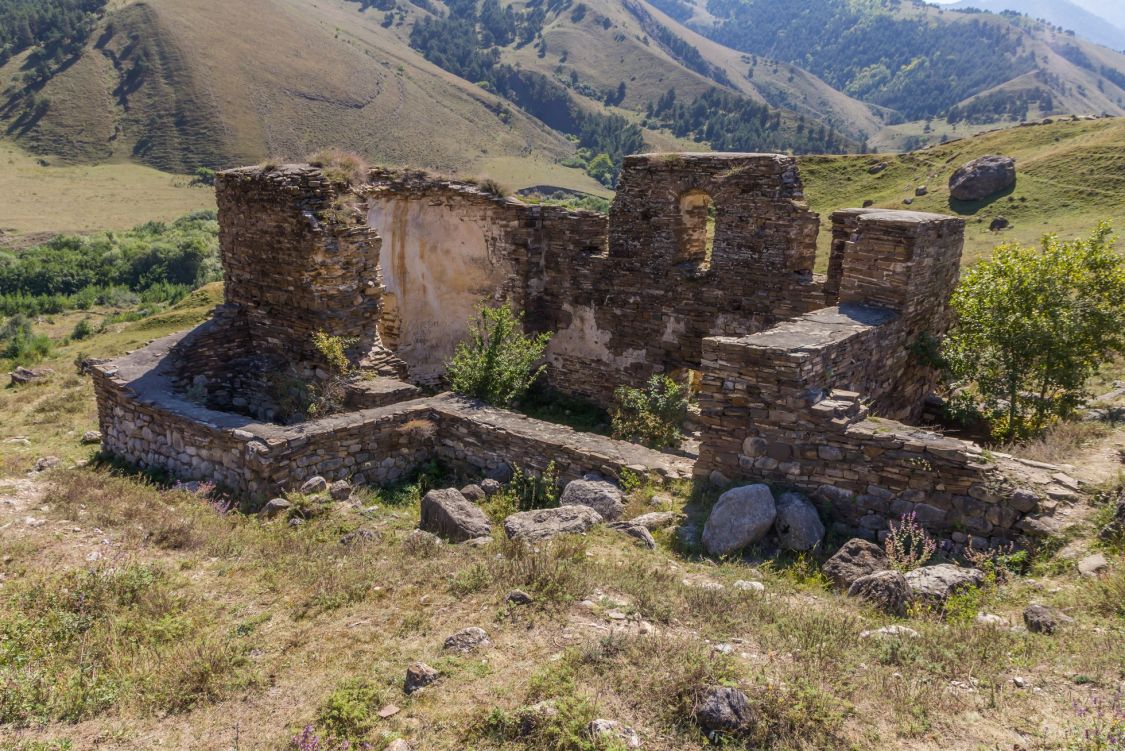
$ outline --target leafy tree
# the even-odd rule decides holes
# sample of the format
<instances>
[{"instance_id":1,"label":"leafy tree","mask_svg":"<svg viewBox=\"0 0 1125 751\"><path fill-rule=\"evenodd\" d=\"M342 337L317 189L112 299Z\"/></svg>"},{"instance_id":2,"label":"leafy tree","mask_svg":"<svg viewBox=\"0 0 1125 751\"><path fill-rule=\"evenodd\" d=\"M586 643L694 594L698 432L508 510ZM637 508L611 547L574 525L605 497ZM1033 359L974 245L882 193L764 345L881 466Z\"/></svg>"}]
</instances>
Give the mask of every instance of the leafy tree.
<instances>
[{"instance_id":1,"label":"leafy tree","mask_svg":"<svg viewBox=\"0 0 1125 751\"><path fill-rule=\"evenodd\" d=\"M666 375L654 374L649 380L644 390L620 385L614 392L614 405L611 412L613 438L634 441L653 448L663 448L677 445L682 437L682 426L688 410L688 390Z\"/></svg>"},{"instance_id":2,"label":"leafy tree","mask_svg":"<svg viewBox=\"0 0 1125 751\"><path fill-rule=\"evenodd\" d=\"M1110 225L1102 222L1087 239L1064 241L1053 235L1043 237L1040 249L1011 243L997 246L992 257L971 266L953 296L952 305L959 319L944 349L952 374L972 384L993 421L996 438L1010 440L1039 431L1052 420L1066 415L1085 398L1084 385L1103 359L1125 350L1125 259L1115 248Z\"/></svg>"},{"instance_id":3,"label":"leafy tree","mask_svg":"<svg viewBox=\"0 0 1125 751\"><path fill-rule=\"evenodd\" d=\"M551 335L544 333L532 336L524 335L521 314L516 313L508 303L494 308L483 306L479 308L477 317L471 323L468 337L459 344L447 367L447 378L452 390L460 394L478 399L496 406L510 406L520 400L546 367L540 363Z\"/></svg>"}]
</instances>

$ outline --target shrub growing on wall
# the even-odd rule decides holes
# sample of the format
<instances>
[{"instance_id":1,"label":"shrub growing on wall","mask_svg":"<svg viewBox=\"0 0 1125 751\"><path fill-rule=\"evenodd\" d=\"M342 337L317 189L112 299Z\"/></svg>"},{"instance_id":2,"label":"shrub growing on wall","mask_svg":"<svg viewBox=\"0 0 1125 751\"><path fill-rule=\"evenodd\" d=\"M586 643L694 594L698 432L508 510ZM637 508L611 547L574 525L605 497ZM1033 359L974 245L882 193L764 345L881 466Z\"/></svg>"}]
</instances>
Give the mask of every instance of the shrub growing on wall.
<instances>
[{"instance_id":1,"label":"shrub growing on wall","mask_svg":"<svg viewBox=\"0 0 1125 751\"><path fill-rule=\"evenodd\" d=\"M969 268L950 301L959 319L944 348L952 374L970 385L982 403L997 439L1010 440L1039 432L1052 421L1070 413L1085 397L1085 383L1105 358L1125 349L1125 257L1116 250L1109 223L1101 223L1088 238L1066 242L1051 234L1044 237L1039 248L1010 244L998 245L992 257Z\"/></svg>"},{"instance_id":2,"label":"shrub growing on wall","mask_svg":"<svg viewBox=\"0 0 1125 751\"><path fill-rule=\"evenodd\" d=\"M446 377L452 390L457 393L478 399L496 406L511 406L521 399L546 367L540 363L550 338L547 332L530 337L524 334L521 314L515 312L508 303L494 308L482 306L471 323L468 337L459 344L447 367Z\"/></svg>"},{"instance_id":3,"label":"shrub growing on wall","mask_svg":"<svg viewBox=\"0 0 1125 751\"><path fill-rule=\"evenodd\" d=\"M689 400L687 389L666 375L656 374L650 378L644 390L620 385L614 392L614 405L611 411L613 437L623 440L634 441L653 448L665 448L677 445L682 437L682 426L687 414Z\"/></svg>"}]
</instances>

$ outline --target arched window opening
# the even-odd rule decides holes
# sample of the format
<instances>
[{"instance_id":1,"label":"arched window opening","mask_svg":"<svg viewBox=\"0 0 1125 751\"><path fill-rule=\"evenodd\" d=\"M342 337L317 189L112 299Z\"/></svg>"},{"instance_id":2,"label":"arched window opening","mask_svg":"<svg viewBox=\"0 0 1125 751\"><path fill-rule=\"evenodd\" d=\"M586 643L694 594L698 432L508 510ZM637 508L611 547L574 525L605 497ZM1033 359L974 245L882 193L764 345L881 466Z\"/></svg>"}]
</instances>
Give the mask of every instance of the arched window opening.
<instances>
[{"instance_id":1,"label":"arched window opening","mask_svg":"<svg viewBox=\"0 0 1125 751\"><path fill-rule=\"evenodd\" d=\"M696 273L708 271L711 265L716 223L716 211L714 202L710 196L702 190L695 189L682 194L679 199L680 221L679 253L677 263Z\"/></svg>"}]
</instances>

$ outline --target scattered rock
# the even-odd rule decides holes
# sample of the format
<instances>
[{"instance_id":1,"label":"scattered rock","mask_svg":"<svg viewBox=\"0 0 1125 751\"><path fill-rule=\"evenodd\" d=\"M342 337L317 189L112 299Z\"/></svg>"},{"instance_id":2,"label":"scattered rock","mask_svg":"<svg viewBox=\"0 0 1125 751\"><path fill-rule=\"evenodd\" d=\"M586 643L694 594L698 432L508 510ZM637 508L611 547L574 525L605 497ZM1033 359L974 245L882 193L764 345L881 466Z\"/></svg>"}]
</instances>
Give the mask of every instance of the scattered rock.
<instances>
[{"instance_id":1,"label":"scattered rock","mask_svg":"<svg viewBox=\"0 0 1125 751\"><path fill-rule=\"evenodd\" d=\"M56 373L52 368L38 368L30 369L23 367L19 367L9 373L11 385L23 385L29 383L48 380Z\"/></svg>"},{"instance_id":2,"label":"scattered rock","mask_svg":"<svg viewBox=\"0 0 1125 751\"><path fill-rule=\"evenodd\" d=\"M719 556L735 553L765 537L772 526L777 514L775 501L769 487L763 483L733 488L720 495L705 524L702 539L704 549L708 554Z\"/></svg>"},{"instance_id":3,"label":"scattered rock","mask_svg":"<svg viewBox=\"0 0 1125 751\"><path fill-rule=\"evenodd\" d=\"M429 685L436 681L439 677L438 671L424 663L420 662L413 662L408 666L404 682L404 692L407 694L412 694Z\"/></svg>"},{"instance_id":4,"label":"scattered rock","mask_svg":"<svg viewBox=\"0 0 1125 751\"><path fill-rule=\"evenodd\" d=\"M389 704L379 710L378 715L382 719L388 719L398 714L401 710L397 705Z\"/></svg>"},{"instance_id":5,"label":"scattered rock","mask_svg":"<svg viewBox=\"0 0 1125 751\"><path fill-rule=\"evenodd\" d=\"M467 654L491 643L488 634L482 629L478 627L468 627L453 634L446 639L443 645L444 649L462 654Z\"/></svg>"},{"instance_id":6,"label":"scattered rock","mask_svg":"<svg viewBox=\"0 0 1125 751\"><path fill-rule=\"evenodd\" d=\"M1026 608L1023 614L1023 619L1028 630L1035 633L1052 634L1061 626L1065 624L1073 623L1073 619L1057 610L1040 604L1032 603Z\"/></svg>"},{"instance_id":7,"label":"scattered rock","mask_svg":"<svg viewBox=\"0 0 1125 751\"><path fill-rule=\"evenodd\" d=\"M474 503L482 503L488 496L480 485L474 484L468 484L460 490L460 493L468 500Z\"/></svg>"},{"instance_id":8,"label":"scattered rock","mask_svg":"<svg viewBox=\"0 0 1125 751\"><path fill-rule=\"evenodd\" d=\"M753 720L747 696L740 690L724 686L711 686L703 688L695 704L693 715L697 723L705 730L725 732L740 730L750 725Z\"/></svg>"},{"instance_id":9,"label":"scattered rock","mask_svg":"<svg viewBox=\"0 0 1125 751\"><path fill-rule=\"evenodd\" d=\"M903 575L897 571L881 571L856 579L848 590L848 597L856 597L892 615L905 616L906 605L910 597L910 587Z\"/></svg>"},{"instance_id":10,"label":"scattered rock","mask_svg":"<svg viewBox=\"0 0 1125 751\"><path fill-rule=\"evenodd\" d=\"M902 203L905 205L912 205L914 201L914 199L910 197L903 199Z\"/></svg>"},{"instance_id":11,"label":"scattered rock","mask_svg":"<svg viewBox=\"0 0 1125 751\"><path fill-rule=\"evenodd\" d=\"M870 207L874 205L874 200L870 199L864 199L862 203L862 208L866 208Z\"/></svg>"},{"instance_id":12,"label":"scattered rock","mask_svg":"<svg viewBox=\"0 0 1125 751\"><path fill-rule=\"evenodd\" d=\"M365 528L360 528L344 535L339 539L340 544L347 546L377 541L380 537L378 533Z\"/></svg>"},{"instance_id":13,"label":"scattered rock","mask_svg":"<svg viewBox=\"0 0 1125 751\"><path fill-rule=\"evenodd\" d=\"M328 482L323 476L315 476L305 481L300 487L299 491L301 494L310 495L324 492L328 487Z\"/></svg>"},{"instance_id":14,"label":"scattered rock","mask_svg":"<svg viewBox=\"0 0 1125 751\"><path fill-rule=\"evenodd\" d=\"M262 516L268 519L272 519L280 515L288 513L289 509L291 508L292 504L284 498L278 497L270 500L264 505L260 512Z\"/></svg>"},{"instance_id":15,"label":"scattered rock","mask_svg":"<svg viewBox=\"0 0 1125 751\"><path fill-rule=\"evenodd\" d=\"M758 581L744 580L738 580L733 583L732 587L739 590L750 591L764 592L766 588L764 584Z\"/></svg>"},{"instance_id":16,"label":"scattered rock","mask_svg":"<svg viewBox=\"0 0 1125 751\"><path fill-rule=\"evenodd\" d=\"M454 542L462 542L474 538L491 536L491 524L482 510L467 499L455 488L428 491L422 501L419 528Z\"/></svg>"},{"instance_id":17,"label":"scattered rock","mask_svg":"<svg viewBox=\"0 0 1125 751\"><path fill-rule=\"evenodd\" d=\"M102 436L100 432L91 430L84 433L80 441L84 444L96 444L101 442Z\"/></svg>"},{"instance_id":18,"label":"scattered rock","mask_svg":"<svg viewBox=\"0 0 1125 751\"><path fill-rule=\"evenodd\" d=\"M838 587L846 590L857 580L865 576L890 569L890 565L884 550L871 542L858 538L853 538L844 544L822 567L824 574Z\"/></svg>"},{"instance_id":19,"label":"scattered rock","mask_svg":"<svg viewBox=\"0 0 1125 751\"><path fill-rule=\"evenodd\" d=\"M878 174L885 170L889 165L885 162L881 162L870 166L867 170L869 174L873 175Z\"/></svg>"},{"instance_id":20,"label":"scattered rock","mask_svg":"<svg viewBox=\"0 0 1125 751\"><path fill-rule=\"evenodd\" d=\"M1027 685L1027 681L1022 677L1018 676L1014 676L1012 679L1013 684L1018 688L1025 688Z\"/></svg>"},{"instance_id":21,"label":"scattered rock","mask_svg":"<svg viewBox=\"0 0 1125 751\"><path fill-rule=\"evenodd\" d=\"M289 518L287 523L289 527L295 528L300 526L304 524L304 519L297 517L292 517L294 518Z\"/></svg>"},{"instance_id":22,"label":"scattered rock","mask_svg":"<svg viewBox=\"0 0 1125 751\"><path fill-rule=\"evenodd\" d=\"M596 480L573 480L566 485L560 498L560 506L584 506L594 509L607 521L613 521L619 519L625 507L622 491L616 486L607 482Z\"/></svg>"},{"instance_id":23,"label":"scattered rock","mask_svg":"<svg viewBox=\"0 0 1125 751\"><path fill-rule=\"evenodd\" d=\"M391 741L384 749L384 751L414 751L412 745L404 739L399 738Z\"/></svg>"},{"instance_id":24,"label":"scattered rock","mask_svg":"<svg viewBox=\"0 0 1125 751\"><path fill-rule=\"evenodd\" d=\"M1077 565L1080 574L1086 577L1093 578L1097 577L1108 569L1108 562L1104 554L1099 552L1083 558Z\"/></svg>"},{"instance_id":25,"label":"scattered rock","mask_svg":"<svg viewBox=\"0 0 1125 751\"><path fill-rule=\"evenodd\" d=\"M974 623L980 626L992 628L1002 628L1008 625L1006 620L1002 617L998 615L981 612L974 619Z\"/></svg>"},{"instance_id":26,"label":"scattered rock","mask_svg":"<svg viewBox=\"0 0 1125 751\"><path fill-rule=\"evenodd\" d=\"M780 546L784 549L794 551L809 551L821 543L825 533L825 528L814 505L801 493L783 493L777 500L774 527L778 537Z\"/></svg>"},{"instance_id":27,"label":"scattered rock","mask_svg":"<svg viewBox=\"0 0 1125 751\"><path fill-rule=\"evenodd\" d=\"M441 547L444 543L442 539L431 533L418 529L414 529L403 539L403 546L408 552L416 555L421 554L432 553Z\"/></svg>"},{"instance_id":28,"label":"scattered rock","mask_svg":"<svg viewBox=\"0 0 1125 751\"><path fill-rule=\"evenodd\" d=\"M913 597L938 605L942 603L951 595L957 591L972 586L978 586L984 579L984 573L979 569L962 567L952 564L941 564L932 566L927 566L910 571L905 576Z\"/></svg>"},{"instance_id":29,"label":"scattered rock","mask_svg":"<svg viewBox=\"0 0 1125 751\"><path fill-rule=\"evenodd\" d=\"M720 582L705 578L684 578L681 583L685 586L708 591L719 591L724 589L724 585Z\"/></svg>"},{"instance_id":30,"label":"scattered rock","mask_svg":"<svg viewBox=\"0 0 1125 751\"><path fill-rule=\"evenodd\" d=\"M873 630L865 630L860 633L860 638L896 638L900 637L915 638L919 638L920 634L912 628L897 624L887 626Z\"/></svg>"},{"instance_id":31,"label":"scattered rock","mask_svg":"<svg viewBox=\"0 0 1125 751\"><path fill-rule=\"evenodd\" d=\"M915 196L921 197L927 195L928 191L928 187L924 185L916 187L915 192Z\"/></svg>"},{"instance_id":32,"label":"scattered rock","mask_svg":"<svg viewBox=\"0 0 1125 751\"><path fill-rule=\"evenodd\" d=\"M527 736L542 728L558 717L559 712L553 700L544 700L533 705L521 708L518 712L518 718L520 726L520 736Z\"/></svg>"},{"instance_id":33,"label":"scattered rock","mask_svg":"<svg viewBox=\"0 0 1125 751\"><path fill-rule=\"evenodd\" d=\"M487 497L491 497L502 490L502 486L500 482L492 478L486 478L478 484Z\"/></svg>"},{"instance_id":34,"label":"scattered rock","mask_svg":"<svg viewBox=\"0 0 1125 751\"><path fill-rule=\"evenodd\" d=\"M976 201L981 200L1013 186L1016 181L1015 159L1003 156L989 155L973 160L958 168L952 175L949 182L949 187L952 198L963 201Z\"/></svg>"},{"instance_id":35,"label":"scattered rock","mask_svg":"<svg viewBox=\"0 0 1125 751\"><path fill-rule=\"evenodd\" d=\"M644 527L650 531L654 531L660 529L670 526L676 523L680 520L681 516L673 512L649 512L633 518L630 522Z\"/></svg>"},{"instance_id":36,"label":"scattered rock","mask_svg":"<svg viewBox=\"0 0 1125 751\"><path fill-rule=\"evenodd\" d=\"M640 748L642 744L638 735L634 729L623 725L617 721L605 719L595 719L588 724L586 728L587 735L594 741L607 741L629 748Z\"/></svg>"},{"instance_id":37,"label":"scattered rock","mask_svg":"<svg viewBox=\"0 0 1125 751\"><path fill-rule=\"evenodd\" d=\"M648 529L641 525L630 522L614 522L608 526L635 539L649 549L655 549L656 543Z\"/></svg>"},{"instance_id":38,"label":"scattered rock","mask_svg":"<svg viewBox=\"0 0 1125 751\"><path fill-rule=\"evenodd\" d=\"M487 472L487 478L495 481L501 484L505 484L511 481L513 474L511 466L506 463L503 463L498 466L491 469Z\"/></svg>"},{"instance_id":39,"label":"scattered rock","mask_svg":"<svg viewBox=\"0 0 1125 751\"><path fill-rule=\"evenodd\" d=\"M492 536L485 537L480 537L474 538L464 541L461 545L469 547L484 547L492 543Z\"/></svg>"},{"instance_id":40,"label":"scattered rock","mask_svg":"<svg viewBox=\"0 0 1125 751\"><path fill-rule=\"evenodd\" d=\"M514 605L527 605L533 603L534 599L530 594L518 589L514 589L509 592L505 599L506 602Z\"/></svg>"},{"instance_id":41,"label":"scattered rock","mask_svg":"<svg viewBox=\"0 0 1125 751\"><path fill-rule=\"evenodd\" d=\"M47 456L39 458L35 463L33 471L42 472L56 467L61 464L61 459L56 456Z\"/></svg>"},{"instance_id":42,"label":"scattered rock","mask_svg":"<svg viewBox=\"0 0 1125 751\"><path fill-rule=\"evenodd\" d=\"M329 487L329 494L332 499L338 501L344 501L351 497L352 487L346 480L339 480L332 483Z\"/></svg>"},{"instance_id":43,"label":"scattered rock","mask_svg":"<svg viewBox=\"0 0 1125 751\"><path fill-rule=\"evenodd\" d=\"M997 232L1007 228L1011 225L1005 217L996 217L991 222L989 226L990 231Z\"/></svg>"},{"instance_id":44,"label":"scattered rock","mask_svg":"<svg viewBox=\"0 0 1125 751\"><path fill-rule=\"evenodd\" d=\"M586 506L565 506L559 508L535 510L515 513L506 518L503 523L504 529L509 538L532 541L545 539L562 534L579 534L584 533L603 520L598 512Z\"/></svg>"}]
</instances>

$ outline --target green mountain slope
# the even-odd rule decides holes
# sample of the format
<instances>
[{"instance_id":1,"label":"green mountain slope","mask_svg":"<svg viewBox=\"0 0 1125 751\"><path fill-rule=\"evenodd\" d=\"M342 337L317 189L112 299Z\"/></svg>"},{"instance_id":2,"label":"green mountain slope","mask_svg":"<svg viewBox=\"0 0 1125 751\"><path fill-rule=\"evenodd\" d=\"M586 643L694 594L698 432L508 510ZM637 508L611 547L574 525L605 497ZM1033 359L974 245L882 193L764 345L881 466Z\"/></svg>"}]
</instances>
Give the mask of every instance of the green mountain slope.
<instances>
[{"instance_id":1,"label":"green mountain slope","mask_svg":"<svg viewBox=\"0 0 1125 751\"><path fill-rule=\"evenodd\" d=\"M1054 232L1066 237L1087 233L1099 220L1110 219L1119 233L1125 233L1125 126L1125 118L1075 120L1067 119L1050 124L996 131L900 155L836 156L803 156L800 166L811 208L823 214L845 206L861 206L869 200L877 207L952 213L967 219L965 261L972 261L991 250L994 245L1008 240L1034 244L1043 233ZM966 162L989 153L1015 157L1018 181L1013 191L982 202L966 203L951 200L947 183L953 171ZM989 230L994 218L1004 217L1012 226L999 232ZM822 230L821 259L826 263L827 235ZM873 175L869 168L884 162L887 167ZM925 185L928 194L916 197L916 188Z\"/></svg>"}]
</instances>

